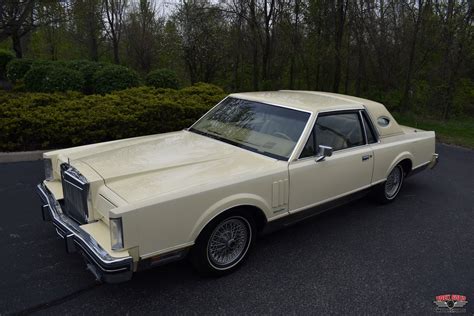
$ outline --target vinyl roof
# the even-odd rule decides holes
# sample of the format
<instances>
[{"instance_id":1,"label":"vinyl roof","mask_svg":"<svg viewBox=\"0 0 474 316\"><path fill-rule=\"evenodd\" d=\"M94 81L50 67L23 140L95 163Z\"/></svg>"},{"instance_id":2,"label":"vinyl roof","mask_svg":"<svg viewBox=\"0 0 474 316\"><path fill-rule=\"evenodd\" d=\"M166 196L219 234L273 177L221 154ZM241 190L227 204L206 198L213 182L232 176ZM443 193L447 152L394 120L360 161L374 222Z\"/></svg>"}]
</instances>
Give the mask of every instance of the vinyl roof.
<instances>
[{"instance_id":1,"label":"vinyl roof","mask_svg":"<svg viewBox=\"0 0 474 316\"><path fill-rule=\"evenodd\" d=\"M327 110L363 108L367 103L374 103L373 101L337 94L324 92L308 91L286 90L282 90L280 91L254 92L236 93L229 96L259 102L291 107L294 108L313 112L317 112Z\"/></svg>"},{"instance_id":2,"label":"vinyl roof","mask_svg":"<svg viewBox=\"0 0 474 316\"><path fill-rule=\"evenodd\" d=\"M317 113L323 111L354 109L366 109L371 119L374 123L381 117L389 118L390 124L384 127L374 124L377 130L380 137L384 137L401 134L402 130L396 121L383 104L369 100L352 96L326 92L289 90L280 90L282 91L259 92L251 92L230 94L233 97L265 103L279 105L312 112Z\"/></svg>"}]
</instances>

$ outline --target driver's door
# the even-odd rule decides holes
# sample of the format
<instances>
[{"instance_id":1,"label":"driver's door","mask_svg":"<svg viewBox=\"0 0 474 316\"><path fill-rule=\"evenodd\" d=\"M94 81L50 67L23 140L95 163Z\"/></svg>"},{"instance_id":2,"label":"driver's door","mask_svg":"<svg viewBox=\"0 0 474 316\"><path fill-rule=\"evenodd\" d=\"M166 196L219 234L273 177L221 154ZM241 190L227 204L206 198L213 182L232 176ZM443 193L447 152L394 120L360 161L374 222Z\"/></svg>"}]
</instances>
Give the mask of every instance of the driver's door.
<instances>
[{"instance_id":1,"label":"driver's door","mask_svg":"<svg viewBox=\"0 0 474 316\"><path fill-rule=\"evenodd\" d=\"M291 162L289 166L290 184L289 205L290 213L294 213L344 196L367 187L371 184L373 165L373 153L371 147L368 143L362 120L362 115L357 111L339 111L319 114L310 136L298 160ZM333 155L321 161L316 162L317 149L321 145L333 147Z\"/></svg>"}]
</instances>

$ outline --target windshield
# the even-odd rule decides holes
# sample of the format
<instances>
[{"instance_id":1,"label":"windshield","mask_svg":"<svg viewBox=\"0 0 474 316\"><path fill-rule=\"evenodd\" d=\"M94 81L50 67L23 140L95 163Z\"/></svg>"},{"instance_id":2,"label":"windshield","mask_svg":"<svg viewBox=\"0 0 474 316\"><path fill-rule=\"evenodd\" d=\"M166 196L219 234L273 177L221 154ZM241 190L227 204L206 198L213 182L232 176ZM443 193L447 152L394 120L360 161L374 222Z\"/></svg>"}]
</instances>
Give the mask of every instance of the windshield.
<instances>
[{"instance_id":1,"label":"windshield","mask_svg":"<svg viewBox=\"0 0 474 316\"><path fill-rule=\"evenodd\" d=\"M282 160L288 160L301 135L310 116L309 113L247 100L232 98L227 98L190 128L190 131L221 140L236 146L259 153L274 158Z\"/></svg>"}]
</instances>

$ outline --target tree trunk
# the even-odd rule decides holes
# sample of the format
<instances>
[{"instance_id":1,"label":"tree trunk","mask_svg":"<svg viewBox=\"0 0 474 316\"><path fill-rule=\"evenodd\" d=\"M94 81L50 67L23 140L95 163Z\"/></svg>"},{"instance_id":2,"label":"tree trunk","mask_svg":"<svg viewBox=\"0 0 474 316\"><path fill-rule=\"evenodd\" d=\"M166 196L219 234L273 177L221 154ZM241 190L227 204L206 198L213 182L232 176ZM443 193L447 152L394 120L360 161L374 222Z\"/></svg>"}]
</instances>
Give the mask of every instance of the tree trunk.
<instances>
[{"instance_id":1,"label":"tree trunk","mask_svg":"<svg viewBox=\"0 0 474 316\"><path fill-rule=\"evenodd\" d=\"M350 65L350 41L350 36L348 36L347 45L347 52L345 70L344 91L344 94L348 94L349 85Z\"/></svg>"},{"instance_id":2,"label":"tree trunk","mask_svg":"<svg viewBox=\"0 0 474 316\"><path fill-rule=\"evenodd\" d=\"M259 38L257 30L258 25L258 21L256 13L256 5L255 0L250 0L250 20L251 18L250 26L252 37L252 64L253 70L252 72L253 90L258 91L259 89L259 69L258 50L258 46Z\"/></svg>"},{"instance_id":3,"label":"tree trunk","mask_svg":"<svg viewBox=\"0 0 474 316\"><path fill-rule=\"evenodd\" d=\"M113 41L113 47L114 63L116 64L120 64L119 51L119 44L117 39L115 38Z\"/></svg>"},{"instance_id":4,"label":"tree trunk","mask_svg":"<svg viewBox=\"0 0 474 316\"><path fill-rule=\"evenodd\" d=\"M450 77L449 75L448 85L445 97L445 103L443 111L443 119L445 120L449 120L451 112L452 102L453 104L453 98L455 90L455 80L457 73L457 68L452 71Z\"/></svg>"},{"instance_id":5,"label":"tree trunk","mask_svg":"<svg viewBox=\"0 0 474 316\"><path fill-rule=\"evenodd\" d=\"M448 120L450 115L450 111L452 104L452 96L454 89L454 81L455 73L456 69L452 69L454 64L453 59L457 55L453 53L453 42L454 36L453 31L452 22L454 7L454 0L448 0L448 5L444 28L444 39L445 47L444 52L442 72L442 76L444 79L449 78L448 82L447 87L443 87L441 93L442 97L441 99L443 103L442 105L443 111L442 116L444 120Z\"/></svg>"},{"instance_id":6,"label":"tree trunk","mask_svg":"<svg viewBox=\"0 0 474 316\"><path fill-rule=\"evenodd\" d=\"M332 90L337 93L339 90L340 81L341 77L341 48L343 36L344 29L345 15L345 9L344 0L337 0L335 11L336 22L335 51L335 61L334 59L335 65L333 86Z\"/></svg>"},{"instance_id":7,"label":"tree trunk","mask_svg":"<svg viewBox=\"0 0 474 316\"><path fill-rule=\"evenodd\" d=\"M258 62L258 50L256 44L257 43L254 43L253 52L253 86L255 91L258 91L259 89L259 84L258 79L259 81L259 75L258 71L259 67Z\"/></svg>"},{"instance_id":8,"label":"tree trunk","mask_svg":"<svg viewBox=\"0 0 474 316\"><path fill-rule=\"evenodd\" d=\"M298 74L297 73L296 56L299 56L301 53L299 47L300 49L299 25L300 7L299 0L295 0L294 11L295 20L294 25L294 32L292 40L293 47L292 51L290 67L290 89L294 89L295 85L295 78Z\"/></svg>"},{"instance_id":9,"label":"tree trunk","mask_svg":"<svg viewBox=\"0 0 474 316\"><path fill-rule=\"evenodd\" d=\"M270 52L270 34L268 30L265 30L265 41L262 54L262 80L264 80L264 81L268 79L268 68Z\"/></svg>"},{"instance_id":10,"label":"tree trunk","mask_svg":"<svg viewBox=\"0 0 474 316\"><path fill-rule=\"evenodd\" d=\"M291 90L295 89L294 88L294 73L295 63L294 56L293 53L290 59L290 80L289 85Z\"/></svg>"},{"instance_id":11,"label":"tree trunk","mask_svg":"<svg viewBox=\"0 0 474 316\"><path fill-rule=\"evenodd\" d=\"M320 77L320 69L321 67L319 61L318 61L316 69L316 75L315 86L315 90L320 90L320 83L319 85Z\"/></svg>"},{"instance_id":12,"label":"tree trunk","mask_svg":"<svg viewBox=\"0 0 474 316\"><path fill-rule=\"evenodd\" d=\"M20 36L17 34L12 34L12 37L13 49L17 58L22 58L23 56L23 52L21 40Z\"/></svg>"},{"instance_id":13,"label":"tree trunk","mask_svg":"<svg viewBox=\"0 0 474 316\"><path fill-rule=\"evenodd\" d=\"M412 78L413 74L417 40L417 34L418 34L422 18L423 5L423 1L419 0L418 3L419 6L416 21L414 27L413 36L410 47L409 58L409 62L406 77L403 93L400 106L402 112L407 112L410 107L410 91Z\"/></svg>"},{"instance_id":14,"label":"tree trunk","mask_svg":"<svg viewBox=\"0 0 474 316\"><path fill-rule=\"evenodd\" d=\"M90 52L89 50L91 60L96 61L98 61L98 46L97 39L95 35L95 32L91 29L89 42L90 48Z\"/></svg>"},{"instance_id":15,"label":"tree trunk","mask_svg":"<svg viewBox=\"0 0 474 316\"><path fill-rule=\"evenodd\" d=\"M362 47L362 43L359 42L358 45L358 57L357 74L356 79L355 92L356 96L360 96L361 94L361 88L362 74L364 67L364 56Z\"/></svg>"}]
</instances>

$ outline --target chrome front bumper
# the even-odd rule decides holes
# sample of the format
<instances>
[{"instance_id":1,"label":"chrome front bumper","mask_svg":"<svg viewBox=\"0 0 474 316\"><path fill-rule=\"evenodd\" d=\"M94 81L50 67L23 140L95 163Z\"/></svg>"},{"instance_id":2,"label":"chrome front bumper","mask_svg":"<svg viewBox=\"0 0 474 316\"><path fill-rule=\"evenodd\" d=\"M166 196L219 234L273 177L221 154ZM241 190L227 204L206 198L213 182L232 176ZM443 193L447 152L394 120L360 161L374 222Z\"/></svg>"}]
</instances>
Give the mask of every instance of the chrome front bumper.
<instances>
[{"instance_id":1,"label":"chrome front bumper","mask_svg":"<svg viewBox=\"0 0 474 316\"><path fill-rule=\"evenodd\" d=\"M123 282L131 279L133 272L133 260L131 256L126 257L116 258L110 255L87 233L78 226L80 225L67 216L63 214L59 203L45 185L42 183L37 186L37 191L42 201L42 210L43 220L48 221L52 221L59 236L64 239L67 252L70 253L78 251L85 257L89 270L100 280L109 283L114 283Z\"/></svg>"}]
</instances>

